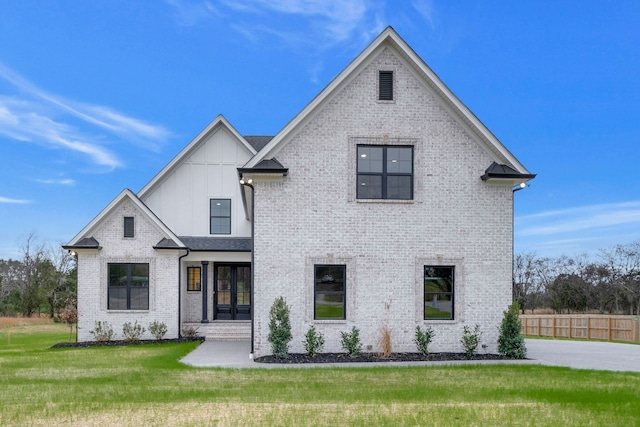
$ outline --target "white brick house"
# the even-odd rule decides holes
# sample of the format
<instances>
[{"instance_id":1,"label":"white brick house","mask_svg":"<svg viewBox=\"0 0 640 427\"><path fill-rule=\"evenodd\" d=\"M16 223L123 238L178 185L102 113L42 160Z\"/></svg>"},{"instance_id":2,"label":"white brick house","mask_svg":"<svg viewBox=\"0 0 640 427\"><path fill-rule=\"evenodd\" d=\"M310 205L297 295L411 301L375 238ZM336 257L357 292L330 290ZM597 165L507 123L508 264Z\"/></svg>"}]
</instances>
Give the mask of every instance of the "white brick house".
<instances>
[{"instance_id":1,"label":"white brick house","mask_svg":"<svg viewBox=\"0 0 640 427\"><path fill-rule=\"evenodd\" d=\"M390 26L274 137L243 137L220 115L138 193L125 190L65 246L78 254L79 341L89 340L96 321L105 319L120 333L122 323L135 320L144 325L158 319L169 326L168 337L177 337L184 326L195 326L210 339L252 339L252 352L257 356L269 354L268 314L275 297L284 296L290 308L294 338L289 351L303 352L302 337L312 325L326 337L325 351L340 352L340 332L359 327L364 348L376 352L382 326L391 330L394 351L415 351L413 340L416 326L432 326L436 332L431 351L461 351L462 327L480 325L488 351L496 352L498 324L511 300L513 240L513 187L534 177L456 97Z\"/></svg>"}]
</instances>

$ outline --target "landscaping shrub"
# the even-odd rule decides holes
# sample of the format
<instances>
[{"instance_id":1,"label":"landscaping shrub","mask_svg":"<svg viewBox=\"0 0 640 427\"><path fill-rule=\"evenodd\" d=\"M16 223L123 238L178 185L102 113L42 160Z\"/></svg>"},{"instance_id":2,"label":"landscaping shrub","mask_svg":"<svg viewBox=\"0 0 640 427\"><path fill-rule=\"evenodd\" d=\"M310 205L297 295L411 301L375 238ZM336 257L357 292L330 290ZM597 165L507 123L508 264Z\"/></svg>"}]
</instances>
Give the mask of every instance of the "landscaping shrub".
<instances>
[{"instance_id":1,"label":"landscaping shrub","mask_svg":"<svg viewBox=\"0 0 640 427\"><path fill-rule=\"evenodd\" d=\"M463 331L463 336L461 342L464 348L465 352L467 356L472 356L476 354L478 345L479 345L482 333L480 329L480 326L476 324L474 329L472 331L468 326L464 326Z\"/></svg>"},{"instance_id":2,"label":"landscaping shrub","mask_svg":"<svg viewBox=\"0 0 640 427\"><path fill-rule=\"evenodd\" d=\"M428 346L432 341L435 333L432 327L427 327L423 330L419 325L416 328L414 341L416 345L418 350L422 355L427 356L428 354Z\"/></svg>"},{"instance_id":3,"label":"landscaping shrub","mask_svg":"<svg viewBox=\"0 0 640 427\"><path fill-rule=\"evenodd\" d=\"M379 342L381 349L380 355L383 357L389 357L393 353L392 342L392 338L390 329L386 326L383 325Z\"/></svg>"},{"instance_id":4,"label":"landscaping shrub","mask_svg":"<svg viewBox=\"0 0 640 427\"><path fill-rule=\"evenodd\" d=\"M146 329L140 325L137 324L136 320L133 325L129 322L123 323L123 329L124 341L129 342L134 342L139 341L141 337L144 333Z\"/></svg>"},{"instance_id":5,"label":"landscaping shrub","mask_svg":"<svg viewBox=\"0 0 640 427\"><path fill-rule=\"evenodd\" d=\"M519 305L517 301L509 306L508 310L504 312L504 316L500 328L499 327L498 350L499 354L519 359L524 359L526 356L526 348L524 340L521 334L521 322L519 318Z\"/></svg>"},{"instance_id":6,"label":"landscaping shrub","mask_svg":"<svg viewBox=\"0 0 640 427\"><path fill-rule=\"evenodd\" d=\"M111 325L106 321L96 321L94 328L90 333L95 337L96 341L100 342L104 342L111 341L113 334L113 329Z\"/></svg>"},{"instance_id":7,"label":"landscaping shrub","mask_svg":"<svg viewBox=\"0 0 640 427\"><path fill-rule=\"evenodd\" d=\"M350 332L341 332L341 345L349 357L355 357L362 353L362 345L360 341L359 333L359 329L354 326Z\"/></svg>"},{"instance_id":8,"label":"landscaping shrub","mask_svg":"<svg viewBox=\"0 0 640 427\"><path fill-rule=\"evenodd\" d=\"M162 340L165 335L167 332L167 327L165 323L163 322L153 321L149 326L149 330L156 340Z\"/></svg>"},{"instance_id":9,"label":"landscaping shrub","mask_svg":"<svg viewBox=\"0 0 640 427\"><path fill-rule=\"evenodd\" d=\"M317 332L314 326L311 326L308 331L305 335L305 340L303 341L305 350L309 356L314 357L321 351L324 344L324 337L322 333Z\"/></svg>"},{"instance_id":10,"label":"landscaping shrub","mask_svg":"<svg viewBox=\"0 0 640 427\"><path fill-rule=\"evenodd\" d=\"M288 343L292 340L291 327L289 315L289 309L283 296L276 298L270 310L269 317L269 329L270 331L267 338L271 345L273 355L280 358L288 358Z\"/></svg>"},{"instance_id":11,"label":"landscaping shrub","mask_svg":"<svg viewBox=\"0 0 640 427\"><path fill-rule=\"evenodd\" d=\"M195 328L191 326L187 326L189 327L184 327L181 331L181 333L182 337L191 340L195 339L198 337L198 333L199 328Z\"/></svg>"}]
</instances>

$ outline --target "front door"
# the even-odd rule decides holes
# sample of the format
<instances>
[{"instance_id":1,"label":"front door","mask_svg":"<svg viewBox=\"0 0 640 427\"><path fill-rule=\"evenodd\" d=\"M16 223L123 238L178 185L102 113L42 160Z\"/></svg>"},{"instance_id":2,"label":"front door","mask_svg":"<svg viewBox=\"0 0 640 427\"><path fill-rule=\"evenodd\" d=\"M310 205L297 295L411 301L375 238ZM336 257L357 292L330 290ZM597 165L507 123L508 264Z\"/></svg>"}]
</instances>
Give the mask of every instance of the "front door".
<instances>
[{"instance_id":1,"label":"front door","mask_svg":"<svg viewBox=\"0 0 640 427\"><path fill-rule=\"evenodd\" d=\"M214 281L215 285L214 308L214 318L221 320L251 320L251 269L250 264L216 264Z\"/></svg>"}]
</instances>

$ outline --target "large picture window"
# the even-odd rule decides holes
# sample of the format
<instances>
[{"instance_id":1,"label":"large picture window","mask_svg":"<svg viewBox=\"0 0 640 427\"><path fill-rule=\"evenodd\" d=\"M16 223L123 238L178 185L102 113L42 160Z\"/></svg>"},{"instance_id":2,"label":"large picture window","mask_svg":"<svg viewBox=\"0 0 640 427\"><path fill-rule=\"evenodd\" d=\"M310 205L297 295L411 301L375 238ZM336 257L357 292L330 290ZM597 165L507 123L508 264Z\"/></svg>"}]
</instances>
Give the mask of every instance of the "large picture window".
<instances>
[{"instance_id":1,"label":"large picture window","mask_svg":"<svg viewBox=\"0 0 640 427\"><path fill-rule=\"evenodd\" d=\"M357 199L382 199L413 200L413 147L406 146L357 145Z\"/></svg>"},{"instance_id":2,"label":"large picture window","mask_svg":"<svg viewBox=\"0 0 640 427\"><path fill-rule=\"evenodd\" d=\"M113 310L149 310L149 264L145 263L108 263L108 309Z\"/></svg>"},{"instance_id":3,"label":"large picture window","mask_svg":"<svg viewBox=\"0 0 640 427\"><path fill-rule=\"evenodd\" d=\"M345 310L346 296L346 265L314 265L314 319L320 320L345 319L346 314Z\"/></svg>"},{"instance_id":4,"label":"large picture window","mask_svg":"<svg viewBox=\"0 0 640 427\"><path fill-rule=\"evenodd\" d=\"M231 234L231 199L210 199L210 234Z\"/></svg>"},{"instance_id":5,"label":"large picture window","mask_svg":"<svg viewBox=\"0 0 640 427\"><path fill-rule=\"evenodd\" d=\"M452 266L424 266L424 320L441 319L454 319L454 286L455 268Z\"/></svg>"},{"instance_id":6,"label":"large picture window","mask_svg":"<svg viewBox=\"0 0 640 427\"><path fill-rule=\"evenodd\" d=\"M201 291L201 267L187 267L187 291Z\"/></svg>"}]
</instances>

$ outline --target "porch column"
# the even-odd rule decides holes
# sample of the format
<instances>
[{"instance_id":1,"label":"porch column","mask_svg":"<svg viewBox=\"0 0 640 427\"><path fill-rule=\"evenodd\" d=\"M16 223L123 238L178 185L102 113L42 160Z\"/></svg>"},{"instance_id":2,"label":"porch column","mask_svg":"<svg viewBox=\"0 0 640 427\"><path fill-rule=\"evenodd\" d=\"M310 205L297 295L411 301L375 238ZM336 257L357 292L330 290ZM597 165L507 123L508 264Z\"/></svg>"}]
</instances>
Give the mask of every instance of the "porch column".
<instances>
[{"instance_id":1,"label":"porch column","mask_svg":"<svg viewBox=\"0 0 640 427\"><path fill-rule=\"evenodd\" d=\"M209 323L208 316L208 307L207 303L208 299L208 267L209 261L201 261L202 267L202 319L201 323Z\"/></svg>"}]
</instances>

